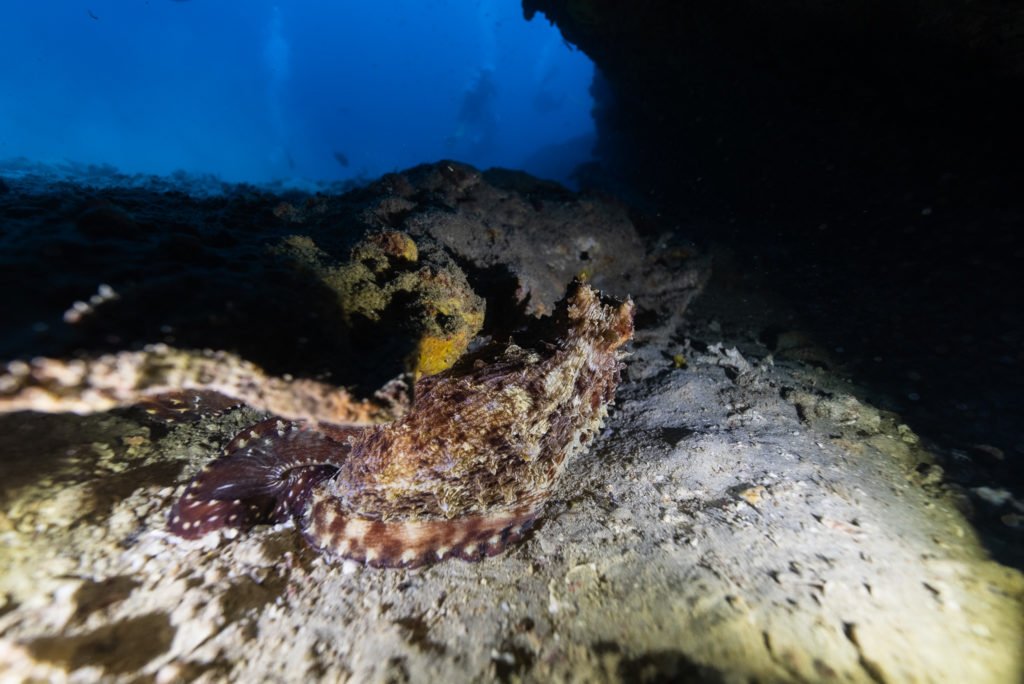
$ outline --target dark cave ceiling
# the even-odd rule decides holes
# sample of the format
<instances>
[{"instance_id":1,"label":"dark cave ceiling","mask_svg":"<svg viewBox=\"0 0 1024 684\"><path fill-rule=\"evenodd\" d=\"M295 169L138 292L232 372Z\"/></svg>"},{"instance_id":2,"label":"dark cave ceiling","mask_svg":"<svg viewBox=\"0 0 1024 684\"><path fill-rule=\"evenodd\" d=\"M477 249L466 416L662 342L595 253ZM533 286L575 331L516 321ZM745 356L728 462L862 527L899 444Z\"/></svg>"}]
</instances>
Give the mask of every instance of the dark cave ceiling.
<instances>
[{"instance_id":1,"label":"dark cave ceiling","mask_svg":"<svg viewBox=\"0 0 1024 684\"><path fill-rule=\"evenodd\" d=\"M1001 180L1019 176L1021 138L1016 115L1024 98L1024 7L1002 2L907 1L860 3L756 2L698 3L669 0L623 3L607 0L523 0L525 17L541 12L558 26L565 38L590 56L608 81L607 94L596 88L600 157L617 178L660 204L682 201L691 209L709 213L798 215L809 207L844 207L866 195L884 202L941 192L965 203L1012 201L1015 185Z\"/></svg>"}]
</instances>

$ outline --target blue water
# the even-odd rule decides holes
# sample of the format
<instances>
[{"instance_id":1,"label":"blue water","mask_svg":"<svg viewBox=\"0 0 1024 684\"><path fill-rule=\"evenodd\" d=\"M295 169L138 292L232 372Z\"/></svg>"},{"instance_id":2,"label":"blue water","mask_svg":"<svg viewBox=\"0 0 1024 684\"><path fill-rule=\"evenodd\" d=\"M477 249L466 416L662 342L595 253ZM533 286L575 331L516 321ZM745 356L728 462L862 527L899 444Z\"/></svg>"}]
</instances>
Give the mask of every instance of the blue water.
<instances>
[{"instance_id":1,"label":"blue water","mask_svg":"<svg viewBox=\"0 0 1024 684\"><path fill-rule=\"evenodd\" d=\"M517 0L266 1L262 0L23 0L5 3L0 38L0 160L22 157L46 164L104 164L128 174L214 174L227 181L249 183L365 180L419 163L451 157L480 167L503 166L570 183L573 167L589 158L594 134L589 92L594 66L582 53L573 49L541 15L526 23Z\"/></svg>"}]
</instances>

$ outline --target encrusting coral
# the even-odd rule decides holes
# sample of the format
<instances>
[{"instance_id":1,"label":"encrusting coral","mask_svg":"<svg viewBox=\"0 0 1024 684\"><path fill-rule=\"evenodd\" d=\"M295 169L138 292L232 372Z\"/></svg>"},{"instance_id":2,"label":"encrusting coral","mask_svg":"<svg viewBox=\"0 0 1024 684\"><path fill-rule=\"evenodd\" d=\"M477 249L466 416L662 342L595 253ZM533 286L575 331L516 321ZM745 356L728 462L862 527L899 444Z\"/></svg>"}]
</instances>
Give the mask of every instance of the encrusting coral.
<instances>
[{"instance_id":1,"label":"encrusting coral","mask_svg":"<svg viewBox=\"0 0 1024 684\"><path fill-rule=\"evenodd\" d=\"M471 288L462 269L437 249L426 258L409 235L395 230L384 230L369 235L353 247L348 262L337 266L329 264L327 257L310 238L302 236L288 238L274 250L288 256L302 268L306 269L336 294L345 321L351 328L363 323L376 324L385 318L401 321L402 327L414 337L414 346L406 361L407 369L417 378L438 373L450 367L465 351L484 324L485 302Z\"/></svg>"}]
</instances>

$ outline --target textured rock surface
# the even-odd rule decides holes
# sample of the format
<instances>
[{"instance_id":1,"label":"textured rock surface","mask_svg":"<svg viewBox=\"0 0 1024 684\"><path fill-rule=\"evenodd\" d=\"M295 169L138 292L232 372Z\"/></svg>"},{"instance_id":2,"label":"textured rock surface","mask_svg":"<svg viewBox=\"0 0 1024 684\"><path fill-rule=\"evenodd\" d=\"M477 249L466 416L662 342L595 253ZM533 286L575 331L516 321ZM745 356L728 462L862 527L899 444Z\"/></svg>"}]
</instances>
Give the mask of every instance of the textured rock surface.
<instances>
[{"instance_id":1,"label":"textured rock surface","mask_svg":"<svg viewBox=\"0 0 1024 684\"><path fill-rule=\"evenodd\" d=\"M418 570L377 570L325 558L308 548L292 529L264 527L244 536L181 541L165 532L166 514L188 478L234 435L262 416L246 408L199 422L165 427L128 412L86 416L19 414L0 416L0 678L88 681L254 681L653 681L691 678L706 681L1018 681L1024 671L1019 645L1024 634L1024 580L1019 573L989 560L928 452L896 415L881 411L831 369L810 335L780 334L774 361L760 338L766 320L787 320L780 303L730 281L711 281L706 296L689 305L707 270L702 261L652 239L627 285L638 302L638 328L616 407L590 453L570 462L546 521L513 550L479 563L448 562ZM617 226L622 214L614 206L603 220Z\"/></svg>"},{"instance_id":2,"label":"textured rock surface","mask_svg":"<svg viewBox=\"0 0 1024 684\"><path fill-rule=\"evenodd\" d=\"M134 677L139 670L165 682L184 677L303 680L351 677L353 681L464 681L495 676L597 680L698 674L708 680L857 681L1013 681L1019 676L1024 586L1020 574L984 559L968 525L935 482L922 481L919 466L930 458L893 419L854 399L825 374L793 362L772 367L713 344L704 354L690 351L689 370L671 370L654 335L635 354L630 370L649 379L626 385L607 433L589 456L571 464L554 515L519 548L478 564L446 563L420 571L376 571L349 564L331 564L305 547L292 530L264 529L231 542L215 537L185 544L162 529L182 456L196 467L216 445L255 417L244 411L201 426L182 426L157 439L149 429L119 417L9 416L2 419L7 468L31 461L31 471L6 480L0 650L9 676Z\"/></svg>"}]
</instances>

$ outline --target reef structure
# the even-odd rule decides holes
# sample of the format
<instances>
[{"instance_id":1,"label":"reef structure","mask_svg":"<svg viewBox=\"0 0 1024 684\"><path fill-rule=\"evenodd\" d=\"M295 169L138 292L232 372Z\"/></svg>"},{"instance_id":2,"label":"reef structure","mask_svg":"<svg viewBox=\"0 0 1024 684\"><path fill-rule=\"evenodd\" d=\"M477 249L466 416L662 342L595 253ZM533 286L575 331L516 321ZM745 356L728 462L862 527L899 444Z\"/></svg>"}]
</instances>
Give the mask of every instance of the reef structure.
<instances>
[{"instance_id":1,"label":"reef structure","mask_svg":"<svg viewBox=\"0 0 1024 684\"><path fill-rule=\"evenodd\" d=\"M470 561L497 554L522 537L540 515L568 461L592 442L609 410L619 380L625 344L633 337L633 302L605 298L587 284L576 281L529 348L512 343L491 345L463 358L453 368L415 381L411 406L356 403L341 390L297 381L267 378L231 355L193 354L162 348L73 362L44 359L10 365L0 379L0 410L93 411L147 400L169 390L214 391L276 414L237 435L218 458L198 473L169 513L169 530L185 538L196 538L219 529L241 529L293 519L310 545L333 556L381 567L415 567L455 557ZM368 424L396 416L386 424ZM316 401L325 397L328 411Z\"/></svg>"}]
</instances>

